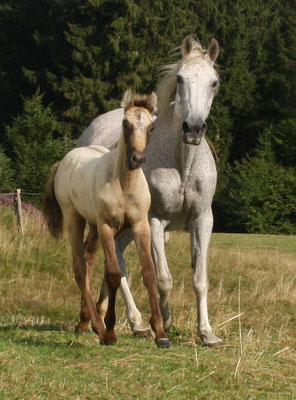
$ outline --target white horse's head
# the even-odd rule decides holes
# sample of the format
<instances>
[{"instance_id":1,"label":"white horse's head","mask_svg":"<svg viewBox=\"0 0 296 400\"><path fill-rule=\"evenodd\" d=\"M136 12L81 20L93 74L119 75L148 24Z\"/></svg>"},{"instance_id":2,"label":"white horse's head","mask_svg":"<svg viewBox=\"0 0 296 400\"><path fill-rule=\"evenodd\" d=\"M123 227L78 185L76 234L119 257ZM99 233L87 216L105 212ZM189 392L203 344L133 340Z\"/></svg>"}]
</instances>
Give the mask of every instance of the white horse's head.
<instances>
[{"instance_id":1,"label":"white horse's head","mask_svg":"<svg viewBox=\"0 0 296 400\"><path fill-rule=\"evenodd\" d=\"M214 64L219 52L219 47L218 42L213 38L207 50L203 49L199 42L195 41L190 34L183 40L181 48L183 58L178 63L167 68L169 72L160 84L158 92L159 96L159 106L160 112L167 110L169 101L174 101L174 110L180 120L182 125L183 141L187 144L199 145L202 137L205 135L207 128L206 120L209 114L212 102L219 85L219 78L217 73L214 68Z\"/></svg>"}]
</instances>

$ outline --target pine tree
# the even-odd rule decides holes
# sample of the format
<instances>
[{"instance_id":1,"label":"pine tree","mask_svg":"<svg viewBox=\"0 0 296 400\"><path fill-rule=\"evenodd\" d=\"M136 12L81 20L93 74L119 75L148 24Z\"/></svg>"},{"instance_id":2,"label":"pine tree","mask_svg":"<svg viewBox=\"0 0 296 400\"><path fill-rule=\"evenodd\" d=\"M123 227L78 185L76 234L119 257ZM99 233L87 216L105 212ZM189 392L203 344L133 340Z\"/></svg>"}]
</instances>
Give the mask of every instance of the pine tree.
<instances>
[{"instance_id":1,"label":"pine tree","mask_svg":"<svg viewBox=\"0 0 296 400\"><path fill-rule=\"evenodd\" d=\"M14 174L11 160L6 155L2 147L0 147L0 193L3 193L12 191L15 187L14 178Z\"/></svg>"},{"instance_id":2,"label":"pine tree","mask_svg":"<svg viewBox=\"0 0 296 400\"><path fill-rule=\"evenodd\" d=\"M42 193L46 181L51 167L54 162L61 158L63 149L62 142L54 137L58 124L55 116L49 107L44 107L42 103L42 95L37 93L31 98L23 99L23 113L14 118L12 125L6 127L6 133L7 139L12 149L12 159L16 185L23 190L31 192Z\"/></svg>"}]
</instances>

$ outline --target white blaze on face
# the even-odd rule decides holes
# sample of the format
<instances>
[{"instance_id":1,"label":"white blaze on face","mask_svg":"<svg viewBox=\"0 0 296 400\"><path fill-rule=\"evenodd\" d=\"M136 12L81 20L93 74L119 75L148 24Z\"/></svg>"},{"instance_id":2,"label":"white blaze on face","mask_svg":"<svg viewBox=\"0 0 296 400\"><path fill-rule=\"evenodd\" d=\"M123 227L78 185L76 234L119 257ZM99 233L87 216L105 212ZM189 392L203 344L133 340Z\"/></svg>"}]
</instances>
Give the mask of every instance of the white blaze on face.
<instances>
[{"instance_id":1,"label":"white blaze on face","mask_svg":"<svg viewBox=\"0 0 296 400\"><path fill-rule=\"evenodd\" d=\"M202 128L206 126L205 122L209 114L212 102L217 89L218 81L218 77L211 63L206 60L201 59L197 62L190 62L183 65L177 75L177 87L176 104L182 123L186 123L186 128L188 132L195 133L196 137L202 137L206 129Z\"/></svg>"},{"instance_id":2,"label":"white blaze on face","mask_svg":"<svg viewBox=\"0 0 296 400\"><path fill-rule=\"evenodd\" d=\"M132 129L130 140L130 143L136 150L141 152L144 151L147 145L148 137L147 130L151 125L153 121L151 115L147 109L143 108L137 107L133 107L126 111L125 117L131 125Z\"/></svg>"}]
</instances>

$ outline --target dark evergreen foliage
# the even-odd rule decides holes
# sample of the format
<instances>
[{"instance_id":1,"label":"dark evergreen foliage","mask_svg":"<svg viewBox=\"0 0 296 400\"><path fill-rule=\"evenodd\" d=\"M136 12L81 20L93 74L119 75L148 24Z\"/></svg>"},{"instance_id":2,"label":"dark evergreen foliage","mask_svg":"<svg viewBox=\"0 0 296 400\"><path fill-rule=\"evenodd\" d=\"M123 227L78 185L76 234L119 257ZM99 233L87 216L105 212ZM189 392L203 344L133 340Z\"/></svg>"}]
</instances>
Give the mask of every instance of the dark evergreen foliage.
<instances>
[{"instance_id":1,"label":"dark evergreen foliage","mask_svg":"<svg viewBox=\"0 0 296 400\"><path fill-rule=\"evenodd\" d=\"M22 185L22 189L42 191L47 173L53 161L63 154L97 115L118 106L123 92L127 88L146 93L156 88L160 67L175 60L172 49L180 44L184 36L193 32L205 47L213 37L219 41L220 53L217 66L221 80L220 91L214 102L208 123L208 136L218 156L219 181L214 204L216 228L229 230L292 233L295 225L292 196L296 173L296 111L295 107L296 81L296 2L273 0L226 1L220 0L154 0L89 0L85 2L78 0L3 0L0 5L0 147L0 169L2 173L0 187L3 192L12 184ZM260 139L267 134L272 158L263 155ZM275 200L277 189L284 195ZM272 204L277 204L278 213L274 213ZM269 222L264 221L263 215L268 215ZM36 164L43 166L38 173ZM249 189L244 193L245 183ZM285 183L285 190L279 185Z\"/></svg>"}]
</instances>

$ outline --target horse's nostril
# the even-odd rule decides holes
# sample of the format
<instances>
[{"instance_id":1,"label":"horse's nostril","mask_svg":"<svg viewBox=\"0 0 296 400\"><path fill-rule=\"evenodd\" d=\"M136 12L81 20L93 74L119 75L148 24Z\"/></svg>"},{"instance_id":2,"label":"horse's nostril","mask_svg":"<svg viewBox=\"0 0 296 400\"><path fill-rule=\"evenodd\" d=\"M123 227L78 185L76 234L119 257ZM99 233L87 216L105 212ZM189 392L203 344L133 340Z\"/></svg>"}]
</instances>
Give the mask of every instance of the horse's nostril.
<instances>
[{"instance_id":1,"label":"horse's nostril","mask_svg":"<svg viewBox=\"0 0 296 400\"><path fill-rule=\"evenodd\" d=\"M207 126L206 122L202 125L201 129L201 133L204 134L205 134L207 130Z\"/></svg>"},{"instance_id":2,"label":"horse's nostril","mask_svg":"<svg viewBox=\"0 0 296 400\"><path fill-rule=\"evenodd\" d=\"M135 152L131 157L131 161L136 165L140 165L144 163L146 159L146 157L141 155L137 155Z\"/></svg>"},{"instance_id":3,"label":"horse's nostril","mask_svg":"<svg viewBox=\"0 0 296 400\"><path fill-rule=\"evenodd\" d=\"M186 121L184 121L182 125L182 129L184 133L188 133L190 129L189 128L189 127Z\"/></svg>"}]
</instances>

